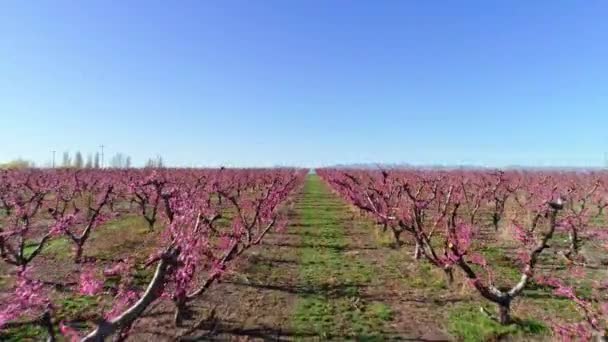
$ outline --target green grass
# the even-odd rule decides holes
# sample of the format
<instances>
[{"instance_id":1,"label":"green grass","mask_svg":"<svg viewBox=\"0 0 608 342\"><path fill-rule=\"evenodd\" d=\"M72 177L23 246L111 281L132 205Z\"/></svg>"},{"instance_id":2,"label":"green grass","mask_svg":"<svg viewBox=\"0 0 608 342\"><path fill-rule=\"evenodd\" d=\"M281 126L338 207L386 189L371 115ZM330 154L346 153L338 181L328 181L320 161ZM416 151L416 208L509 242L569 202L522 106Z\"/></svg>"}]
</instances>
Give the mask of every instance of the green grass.
<instances>
[{"instance_id":1,"label":"green grass","mask_svg":"<svg viewBox=\"0 0 608 342\"><path fill-rule=\"evenodd\" d=\"M507 325L501 325L480 312L479 308L472 305L462 305L456 307L450 311L448 318L448 330L454 336L463 341L480 341L497 340L508 335L521 337L546 334L550 331L545 324L539 321L533 320L523 320ZM493 312L494 308L486 308L488 311Z\"/></svg>"},{"instance_id":2,"label":"green grass","mask_svg":"<svg viewBox=\"0 0 608 342\"><path fill-rule=\"evenodd\" d=\"M524 291L523 296L520 300L524 300L526 301L538 309L542 310L545 316L561 320L572 322L579 322L584 318L579 312L575 303L571 300L566 298L554 296L553 293L553 288L532 282Z\"/></svg>"},{"instance_id":3,"label":"green grass","mask_svg":"<svg viewBox=\"0 0 608 342\"><path fill-rule=\"evenodd\" d=\"M24 326L2 330L0 332L0 341L10 342L31 341L37 341L44 340L47 336L47 331L40 326L30 325L24 325Z\"/></svg>"},{"instance_id":4,"label":"green grass","mask_svg":"<svg viewBox=\"0 0 608 342\"><path fill-rule=\"evenodd\" d=\"M116 220L111 221L102 226L104 231L103 230L103 234L107 234L109 233L126 229L133 229L136 233L144 235L144 234L148 233L149 230L147 222L139 215L134 215L132 216L123 216ZM160 222L156 222L154 228L155 230L162 229L162 226ZM93 233L93 237L100 237Z\"/></svg>"},{"instance_id":5,"label":"green grass","mask_svg":"<svg viewBox=\"0 0 608 342\"><path fill-rule=\"evenodd\" d=\"M93 252L97 257L106 258L112 258L116 253L130 249L128 243L135 245L141 241L134 241L133 236L143 236L148 234L148 229L147 224L141 216L136 215L134 216L127 216L108 222L101 226L94 228L85 246L87 252ZM74 254L71 241L67 237L64 236L53 239L47 242L41 253L59 260L67 260L73 258ZM103 239L107 239L108 234L120 234L120 232L129 233L123 236L123 240L115 239L120 243L110 247L105 246L101 251L94 248L95 240ZM29 255L37 246L37 241L28 241L24 251L25 255ZM161 229L158 225L154 229Z\"/></svg>"},{"instance_id":6,"label":"green grass","mask_svg":"<svg viewBox=\"0 0 608 342\"><path fill-rule=\"evenodd\" d=\"M382 340L382 333L385 329L386 322L392 319L393 313L388 305L378 302L369 303L361 298L360 286L370 284L373 278L374 270L370 265L360 260L354 255L348 253L348 242L344 231L343 220L349 217L346 206L331 194L317 176L309 176L300 205L297 209L301 219L301 245L299 277L306 290L297 303L293 318L293 325L296 333L304 334L311 333L323 338L348 338L360 340Z\"/></svg>"},{"instance_id":7,"label":"green grass","mask_svg":"<svg viewBox=\"0 0 608 342\"><path fill-rule=\"evenodd\" d=\"M377 244L379 246L387 248L395 248L395 239L393 234L390 228L384 229L382 225L373 224L364 219L362 225L364 225L366 229L373 232L375 241Z\"/></svg>"},{"instance_id":8,"label":"green grass","mask_svg":"<svg viewBox=\"0 0 608 342\"><path fill-rule=\"evenodd\" d=\"M493 246L486 246L480 249L481 254L485 257L489 264L492 265L492 268L499 280L504 281L506 285L511 285L519 280L521 276L521 271L513 261L505 253L503 249ZM474 268L479 271L480 274L485 274L478 266Z\"/></svg>"},{"instance_id":9,"label":"green grass","mask_svg":"<svg viewBox=\"0 0 608 342\"><path fill-rule=\"evenodd\" d=\"M371 313L378 318L385 321L389 321L391 320L393 316L393 312L391 308L387 305L384 303L378 302L374 302L369 305L369 312Z\"/></svg>"},{"instance_id":10,"label":"green grass","mask_svg":"<svg viewBox=\"0 0 608 342\"><path fill-rule=\"evenodd\" d=\"M4 290L3 289L7 284L7 280L9 277L8 275L0 274L0 290Z\"/></svg>"},{"instance_id":11,"label":"green grass","mask_svg":"<svg viewBox=\"0 0 608 342\"><path fill-rule=\"evenodd\" d=\"M38 245L36 242L31 242L30 244L27 240L26 242L23 250L24 256L24 257L28 258L34 251L36 249Z\"/></svg>"},{"instance_id":12,"label":"green grass","mask_svg":"<svg viewBox=\"0 0 608 342\"><path fill-rule=\"evenodd\" d=\"M413 288L431 290L431 292L448 289L448 287L445 275L443 271L425 261L421 261L413 265L415 272L410 273L408 277L404 278L405 283Z\"/></svg>"},{"instance_id":13,"label":"green grass","mask_svg":"<svg viewBox=\"0 0 608 342\"><path fill-rule=\"evenodd\" d=\"M100 298L95 296L82 296L79 295L65 298L57 302L58 309L56 315L56 320L82 318L85 316L89 316L93 313L101 313L102 311Z\"/></svg>"},{"instance_id":14,"label":"green grass","mask_svg":"<svg viewBox=\"0 0 608 342\"><path fill-rule=\"evenodd\" d=\"M52 240L47 243L43 250L43 253L50 255L61 260L69 259L73 257L71 242L65 237L61 237Z\"/></svg>"},{"instance_id":15,"label":"green grass","mask_svg":"<svg viewBox=\"0 0 608 342\"><path fill-rule=\"evenodd\" d=\"M55 310L53 318L55 322L60 322L64 320L75 320L78 322L70 324L74 327L86 328L87 326L85 322L91 318L96 316L103 311L103 307L100 303L100 298L88 296L74 296L64 298L54 302ZM0 341L38 341L46 339L48 335L47 331L39 325L25 325L0 331Z\"/></svg>"},{"instance_id":16,"label":"green grass","mask_svg":"<svg viewBox=\"0 0 608 342\"><path fill-rule=\"evenodd\" d=\"M69 257L71 250L70 246L70 241L64 237L52 239L46 243L41 252L43 253L47 253L47 255L53 255L57 257L64 258ZM24 256L27 257L31 255L38 246L38 242L36 241L29 240L25 242L24 252Z\"/></svg>"}]
</instances>

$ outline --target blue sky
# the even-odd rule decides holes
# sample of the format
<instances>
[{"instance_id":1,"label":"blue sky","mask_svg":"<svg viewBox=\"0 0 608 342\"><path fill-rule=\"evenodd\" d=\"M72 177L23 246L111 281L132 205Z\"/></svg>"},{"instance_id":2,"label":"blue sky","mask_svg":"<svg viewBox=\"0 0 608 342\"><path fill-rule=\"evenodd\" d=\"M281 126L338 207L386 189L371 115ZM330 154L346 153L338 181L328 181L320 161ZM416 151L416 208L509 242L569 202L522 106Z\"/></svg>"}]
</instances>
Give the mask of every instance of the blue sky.
<instances>
[{"instance_id":1,"label":"blue sky","mask_svg":"<svg viewBox=\"0 0 608 342\"><path fill-rule=\"evenodd\" d=\"M258 1L122 2L2 1L0 9L0 161L20 157L44 163L50 160L50 150L95 152L100 144L106 145L106 154L121 152L131 155L137 165L160 153L169 164L184 166L220 165L241 166L299 165L304 166L367 162L407 162L417 164L472 164L498 166L514 164L596 166L603 165L608 139L608 1Z\"/></svg>"}]
</instances>

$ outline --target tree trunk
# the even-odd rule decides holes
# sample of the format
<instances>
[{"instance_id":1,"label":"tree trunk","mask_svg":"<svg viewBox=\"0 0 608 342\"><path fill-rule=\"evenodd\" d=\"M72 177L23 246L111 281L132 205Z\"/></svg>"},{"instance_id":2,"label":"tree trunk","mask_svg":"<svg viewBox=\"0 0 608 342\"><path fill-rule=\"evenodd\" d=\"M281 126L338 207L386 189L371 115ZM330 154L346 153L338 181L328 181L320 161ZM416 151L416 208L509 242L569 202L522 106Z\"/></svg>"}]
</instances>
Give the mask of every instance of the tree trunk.
<instances>
[{"instance_id":1,"label":"tree trunk","mask_svg":"<svg viewBox=\"0 0 608 342\"><path fill-rule=\"evenodd\" d=\"M400 239L401 231L394 229L392 229L395 241L395 245L398 250L402 245L403 244Z\"/></svg>"},{"instance_id":2,"label":"tree trunk","mask_svg":"<svg viewBox=\"0 0 608 342\"><path fill-rule=\"evenodd\" d=\"M506 304L499 304L499 315L498 319L500 324L505 325L506 325L511 323L510 310L510 304L508 303Z\"/></svg>"},{"instance_id":3,"label":"tree trunk","mask_svg":"<svg viewBox=\"0 0 608 342\"><path fill-rule=\"evenodd\" d=\"M144 217L148 224L148 230L149 232L153 232L154 231L155 219L156 218L149 218L145 216Z\"/></svg>"},{"instance_id":4,"label":"tree trunk","mask_svg":"<svg viewBox=\"0 0 608 342\"><path fill-rule=\"evenodd\" d=\"M498 225L500 220L500 216L496 213L493 213L492 220L493 218L493 225L496 232L498 229Z\"/></svg>"},{"instance_id":5,"label":"tree trunk","mask_svg":"<svg viewBox=\"0 0 608 342\"><path fill-rule=\"evenodd\" d=\"M41 322L43 326L47 331L48 335L46 341L49 342L55 342L56 340L55 332L54 332L52 319L50 311L46 311L43 315L41 319Z\"/></svg>"},{"instance_id":6,"label":"tree trunk","mask_svg":"<svg viewBox=\"0 0 608 342\"><path fill-rule=\"evenodd\" d=\"M568 256L569 258L573 258L577 256L579 251L579 243L578 234L576 229L571 229L569 233L570 246Z\"/></svg>"},{"instance_id":7,"label":"tree trunk","mask_svg":"<svg viewBox=\"0 0 608 342\"><path fill-rule=\"evenodd\" d=\"M81 263L82 259L83 252L83 248L81 244L77 244L76 246L76 250L75 255L74 262L78 264Z\"/></svg>"},{"instance_id":8,"label":"tree trunk","mask_svg":"<svg viewBox=\"0 0 608 342\"><path fill-rule=\"evenodd\" d=\"M445 276L446 274L446 279L448 286L451 286L453 284L454 280L453 270L450 266L450 268L444 268Z\"/></svg>"},{"instance_id":9,"label":"tree trunk","mask_svg":"<svg viewBox=\"0 0 608 342\"><path fill-rule=\"evenodd\" d=\"M422 253L421 247L419 243L417 242L416 242L414 254L414 258L417 260L421 259Z\"/></svg>"},{"instance_id":10,"label":"tree trunk","mask_svg":"<svg viewBox=\"0 0 608 342\"><path fill-rule=\"evenodd\" d=\"M192 312L188 307L185 298L179 298L181 299L176 299L174 300L175 308L174 323L176 327L180 327L185 319L191 319L192 317Z\"/></svg>"}]
</instances>

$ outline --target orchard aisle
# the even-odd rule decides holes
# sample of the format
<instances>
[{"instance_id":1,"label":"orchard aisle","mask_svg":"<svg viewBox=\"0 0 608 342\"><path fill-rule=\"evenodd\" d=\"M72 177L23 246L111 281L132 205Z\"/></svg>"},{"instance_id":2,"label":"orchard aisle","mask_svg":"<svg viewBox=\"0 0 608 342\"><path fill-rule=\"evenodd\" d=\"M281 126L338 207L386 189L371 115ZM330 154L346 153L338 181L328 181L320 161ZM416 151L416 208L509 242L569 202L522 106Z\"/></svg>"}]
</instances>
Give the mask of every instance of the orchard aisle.
<instances>
[{"instance_id":1,"label":"orchard aisle","mask_svg":"<svg viewBox=\"0 0 608 342\"><path fill-rule=\"evenodd\" d=\"M383 340L387 339L408 340L443 341L449 339L440 329L443 302L428 302L423 298L427 295L412 287L409 280L418 276L410 277L409 270L402 268L403 264L414 264L406 250L396 250L381 245L382 239L375 233L376 229L367 219L357 217L346 203L331 192L328 186L317 176L309 176L305 185L302 198L296 203L296 213L300 220L301 247L300 252L300 281L306 290L301 293L294 312L293 330L296 334L307 335L313 334L317 337L326 338L366 340Z\"/></svg>"},{"instance_id":2,"label":"orchard aisle","mask_svg":"<svg viewBox=\"0 0 608 342\"><path fill-rule=\"evenodd\" d=\"M261 246L248 252L246 260L237 267L237 271L212 289L202 300L198 308L198 322L194 322L185 334L186 339L228 339L277 340L362 339L383 340L387 338L408 339L445 340L435 323L428 323L432 318L424 315L416 317L419 304L401 300L400 296L405 293L403 279L405 275L396 270L393 260L386 257L398 252L379 246L373 230L365 220L355 218L347 204L339 198L315 175L310 175L290 211L290 225L285 233L269 235ZM393 258L406 263L402 258ZM415 319L422 319L422 324Z\"/></svg>"},{"instance_id":3,"label":"orchard aisle","mask_svg":"<svg viewBox=\"0 0 608 342\"><path fill-rule=\"evenodd\" d=\"M302 238L299 253L299 280L303 288L294 311L293 328L297 334L308 335L312 334L322 338L364 338L383 337L389 322L392 318L392 309L380 301L370 301L363 298L362 289L371 284L376 272L370 263L360 257L359 248L349 233L349 229L352 224L352 215L345 203L335 196L317 176L309 176L305 185L302 198L296 203L296 211L300 224L298 232Z\"/></svg>"}]
</instances>

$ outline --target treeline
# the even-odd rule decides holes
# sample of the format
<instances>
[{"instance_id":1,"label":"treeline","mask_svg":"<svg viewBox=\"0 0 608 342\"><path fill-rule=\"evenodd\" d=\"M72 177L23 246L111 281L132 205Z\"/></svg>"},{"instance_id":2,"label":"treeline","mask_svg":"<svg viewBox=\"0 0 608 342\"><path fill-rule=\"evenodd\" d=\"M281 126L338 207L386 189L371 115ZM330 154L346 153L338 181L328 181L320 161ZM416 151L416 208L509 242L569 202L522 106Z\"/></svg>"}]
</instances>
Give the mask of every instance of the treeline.
<instances>
[{"instance_id":1,"label":"treeline","mask_svg":"<svg viewBox=\"0 0 608 342\"><path fill-rule=\"evenodd\" d=\"M131 157L122 153L115 153L109 160L109 162L105 162L103 156L98 152L94 154L88 154L85 158L79 150L73 156L67 151L62 154L61 161L56 164L54 160L41 167L46 168L66 168L89 169L111 168L122 169L128 169L134 167L132 161ZM37 166L34 162L26 159L18 158L4 163L0 163L0 169L17 169L36 168ZM164 168L165 164L161 155L148 159L144 165L145 168Z\"/></svg>"},{"instance_id":2,"label":"treeline","mask_svg":"<svg viewBox=\"0 0 608 342\"><path fill-rule=\"evenodd\" d=\"M5 163L0 163L0 169L17 169L32 168L36 167L35 163L33 162L19 158Z\"/></svg>"},{"instance_id":3,"label":"treeline","mask_svg":"<svg viewBox=\"0 0 608 342\"><path fill-rule=\"evenodd\" d=\"M98 152L94 154L88 154L85 159L80 151L77 151L73 157L67 151L63 153L61 164L58 166L65 168L100 168L105 167L102 155ZM130 168L132 165L131 157L121 153L117 153L111 157L107 166L113 168Z\"/></svg>"}]
</instances>

